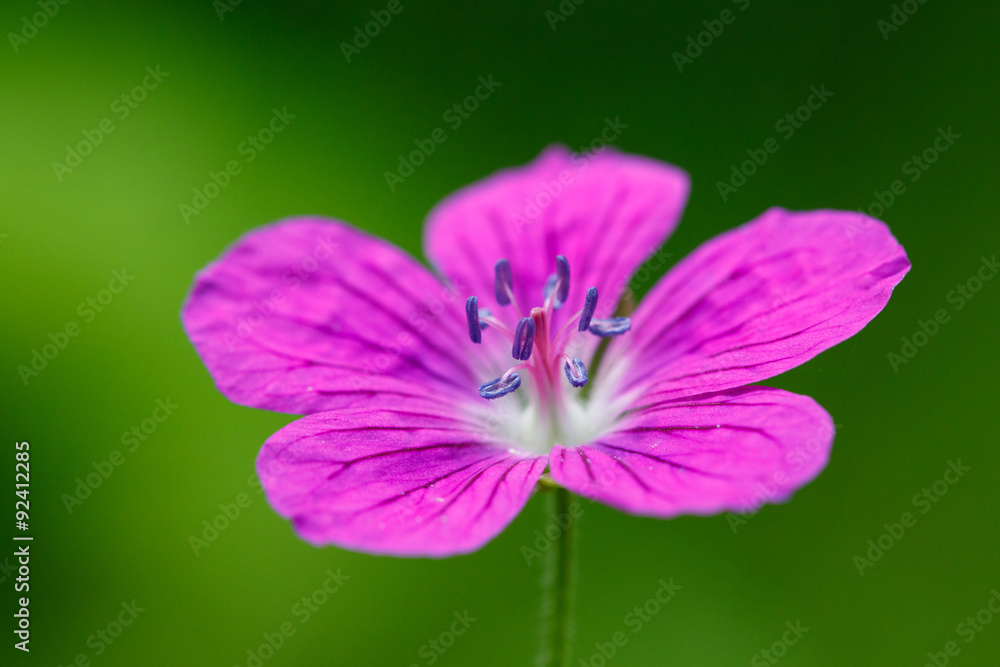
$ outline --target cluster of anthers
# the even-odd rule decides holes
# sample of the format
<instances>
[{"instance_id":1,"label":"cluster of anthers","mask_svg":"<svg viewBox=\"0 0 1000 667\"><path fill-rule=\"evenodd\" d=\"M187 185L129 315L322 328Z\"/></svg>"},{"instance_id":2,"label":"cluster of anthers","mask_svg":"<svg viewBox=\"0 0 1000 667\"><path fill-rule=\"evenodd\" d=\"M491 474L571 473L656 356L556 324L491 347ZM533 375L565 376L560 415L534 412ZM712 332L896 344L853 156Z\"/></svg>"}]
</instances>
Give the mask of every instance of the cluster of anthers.
<instances>
[{"instance_id":1,"label":"cluster of anthers","mask_svg":"<svg viewBox=\"0 0 1000 667\"><path fill-rule=\"evenodd\" d=\"M544 290L544 306L531 308L529 315L525 316L513 293L513 273L508 259L501 259L495 263L495 295L497 303L503 306L512 305L516 308L519 318L513 331L486 309L479 309L477 296L470 296L465 304L470 339L477 344L482 343L482 330L489 328L495 329L510 340L512 345L511 356L518 362L499 377L484 383L479 388L479 394L485 399L495 399L515 391L521 386L521 378L518 371L525 370L530 372L542 403L558 402L561 391L558 378L561 370L572 387L579 388L588 383L588 373L583 361L566 353L567 346L577 333L588 332L599 337L617 336L630 330L631 322L628 317L594 318L598 297L597 288L588 288L583 308L571 317L556 333L552 332L553 313L566 303L570 287L570 270L568 260L560 254L556 258L556 272L548 277Z\"/></svg>"}]
</instances>

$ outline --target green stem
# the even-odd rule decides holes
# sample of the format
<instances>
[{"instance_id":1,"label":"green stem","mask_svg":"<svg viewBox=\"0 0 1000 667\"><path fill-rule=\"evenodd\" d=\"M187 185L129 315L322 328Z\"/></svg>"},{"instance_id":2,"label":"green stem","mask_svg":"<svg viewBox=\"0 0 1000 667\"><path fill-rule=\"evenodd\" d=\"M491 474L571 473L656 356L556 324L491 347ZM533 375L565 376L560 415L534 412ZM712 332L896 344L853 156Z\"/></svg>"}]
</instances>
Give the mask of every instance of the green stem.
<instances>
[{"instance_id":1,"label":"green stem","mask_svg":"<svg viewBox=\"0 0 1000 667\"><path fill-rule=\"evenodd\" d=\"M573 587L575 576L573 545L577 519L570 514L571 494L562 487L549 493L548 505L551 524L559 528L560 534L552 543L547 553L543 578L542 622L543 626L542 645L536 663L537 667L570 667L571 606L573 601Z\"/></svg>"}]
</instances>

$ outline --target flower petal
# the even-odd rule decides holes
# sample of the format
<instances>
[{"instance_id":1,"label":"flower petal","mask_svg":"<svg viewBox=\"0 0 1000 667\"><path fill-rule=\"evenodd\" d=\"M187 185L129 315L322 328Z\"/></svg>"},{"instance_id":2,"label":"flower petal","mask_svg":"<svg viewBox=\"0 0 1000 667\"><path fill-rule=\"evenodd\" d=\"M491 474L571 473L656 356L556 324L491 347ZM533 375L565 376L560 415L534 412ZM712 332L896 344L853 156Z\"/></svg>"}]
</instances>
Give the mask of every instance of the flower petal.
<instances>
[{"instance_id":1,"label":"flower petal","mask_svg":"<svg viewBox=\"0 0 1000 667\"><path fill-rule=\"evenodd\" d=\"M556 317L557 324L583 307L588 287L598 288L601 318L613 312L634 270L661 246L678 222L689 192L689 179L682 170L648 158L622 154L610 149L586 155L573 154L561 146L552 146L527 166L503 170L442 200L428 217L424 241L426 255L463 295L478 295L481 306L497 311L493 267L498 258L509 259L513 272L514 295L524 311L542 302L548 275L556 273L556 255L566 256L572 274L568 301Z\"/></svg>"},{"instance_id":2,"label":"flower petal","mask_svg":"<svg viewBox=\"0 0 1000 667\"><path fill-rule=\"evenodd\" d=\"M605 362L610 376L600 390L619 396L656 391L661 399L704 393L764 380L801 364L862 329L886 304L892 291L911 267L904 250L882 222L854 213L838 211L793 212L773 208L754 221L707 242L672 269L649 293L632 316L632 332L610 346Z\"/></svg>"},{"instance_id":3,"label":"flower petal","mask_svg":"<svg viewBox=\"0 0 1000 667\"><path fill-rule=\"evenodd\" d=\"M713 394L648 404L625 417L613 431L579 448L556 446L550 454L552 479L574 492L631 513L669 518L681 514L710 514L724 511L751 512L765 502L784 502L797 489L813 479L826 465L835 432L829 414L811 398L767 387L746 387Z\"/></svg>"},{"instance_id":4,"label":"flower petal","mask_svg":"<svg viewBox=\"0 0 1000 667\"><path fill-rule=\"evenodd\" d=\"M475 347L468 338L461 299L420 264L395 247L338 221L299 217L250 231L197 276L182 312L184 327L222 393L237 403L270 410L307 414L358 404L369 406L422 397L438 401L474 400L484 372L474 371L466 360Z\"/></svg>"},{"instance_id":5,"label":"flower petal","mask_svg":"<svg viewBox=\"0 0 1000 667\"><path fill-rule=\"evenodd\" d=\"M408 409L343 410L307 416L285 427L266 442L257 460L257 470L271 504L282 516L292 519L299 536L315 545L332 544L349 549L378 554L442 557L475 551L501 532L524 506L546 464L546 458L519 454L489 440L472 422Z\"/></svg>"}]
</instances>

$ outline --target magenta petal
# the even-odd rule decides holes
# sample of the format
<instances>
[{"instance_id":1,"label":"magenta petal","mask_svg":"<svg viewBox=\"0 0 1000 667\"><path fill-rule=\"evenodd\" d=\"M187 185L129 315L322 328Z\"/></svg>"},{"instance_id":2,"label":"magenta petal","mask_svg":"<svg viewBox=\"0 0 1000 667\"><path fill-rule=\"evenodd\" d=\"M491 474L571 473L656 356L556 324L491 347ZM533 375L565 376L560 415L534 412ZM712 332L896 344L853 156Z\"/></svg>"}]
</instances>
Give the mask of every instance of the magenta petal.
<instances>
[{"instance_id":1,"label":"magenta petal","mask_svg":"<svg viewBox=\"0 0 1000 667\"><path fill-rule=\"evenodd\" d=\"M442 557L475 551L501 532L523 507L546 464L546 457L528 457L488 441L469 421L425 413L404 403L398 410L348 410L312 415L287 425L264 444L256 466L271 505L282 515L293 520L298 535L315 545L333 544L343 548L378 554Z\"/></svg>"},{"instance_id":2,"label":"magenta petal","mask_svg":"<svg viewBox=\"0 0 1000 667\"><path fill-rule=\"evenodd\" d=\"M635 269L661 246L678 222L689 192L689 179L682 170L654 160L609 150L589 155L572 154L562 146L552 146L527 166L503 170L448 197L431 212L427 222L424 242L426 256L466 295L478 295L481 305L498 313L494 293L494 264L501 257L511 261L515 297L524 309L541 304L547 276L556 272L556 255L567 257L571 274L570 295L556 322L582 308L588 287L598 288L600 318L614 308Z\"/></svg>"},{"instance_id":3,"label":"magenta petal","mask_svg":"<svg viewBox=\"0 0 1000 667\"><path fill-rule=\"evenodd\" d=\"M904 250L882 222L849 212L823 210L799 213L773 208L754 221L708 241L672 269L643 300L632 318L631 338L615 342L605 363L619 365L617 394L655 391L661 399L721 390L763 380L801 364L862 329L886 305L892 291L911 267Z\"/></svg>"},{"instance_id":4,"label":"magenta petal","mask_svg":"<svg viewBox=\"0 0 1000 667\"><path fill-rule=\"evenodd\" d=\"M577 447L556 446L550 455L553 480L574 492L634 514L668 517L684 514L710 514L724 511L751 512L764 503L786 501L794 491L813 479L826 466L835 431L829 414L811 398L767 387L748 387L712 394L646 405L626 417L609 433L588 444Z\"/></svg>"},{"instance_id":5,"label":"magenta petal","mask_svg":"<svg viewBox=\"0 0 1000 667\"><path fill-rule=\"evenodd\" d=\"M446 401L478 399L475 392L483 377L464 361L475 346L469 341L460 299L419 263L394 246L337 221L313 218L287 220L249 232L197 276L181 314L186 330L220 390L233 401L253 407L304 415L346 406L388 404L424 396Z\"/></svg>"}]
</instances>

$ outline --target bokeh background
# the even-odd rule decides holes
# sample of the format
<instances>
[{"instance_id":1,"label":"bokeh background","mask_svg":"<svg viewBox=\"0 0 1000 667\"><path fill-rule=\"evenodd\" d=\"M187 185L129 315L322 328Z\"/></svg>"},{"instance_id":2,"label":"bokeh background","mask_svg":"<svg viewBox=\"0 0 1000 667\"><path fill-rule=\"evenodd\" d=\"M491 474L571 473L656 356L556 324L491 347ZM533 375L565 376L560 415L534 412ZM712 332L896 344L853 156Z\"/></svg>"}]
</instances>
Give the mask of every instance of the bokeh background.
<instances>
[{"instance_id":1,"label":"bokeh background","mask_svg":"<svg viewBox=\"0 0 1000 667\"><path fill-rule=\"evenodd\" d=\"M1000 251L997 3L908 0L897 12L891 2L569 2L445 3L401 0L402 11L348 61L341 46L387 2L67 2L33 32L24 22L44 9L31 0L7 0L0 9L0 202L2 449L0 536L13 533L14 441L31 442L31 654L13 649L12 545L1 550L3 664L69 665L81 654L95 665L255 665L249 653L287 621L297 629L263 665L427 665L429 643L466 610L477 621L435 663L441 665L528 665L537 645L539 564L527 565L520 551L546 523L544 498L536 497L507 531L477 554L438 561L383 558L307 545L270 509L253 484L253 462L261 442L294 417L234 406L219 394L181 329L178 312L193 275L247 229L287 215L313 213L344 218L419 255L423 216L441 197L500 168L529 161L549 142L586 148L611 118L626 124L616 146L677 164L692 175L693 191L682 224L664 249L671 265L703 241L778 204L795 209L868 207L899 178L907 189L879 212L906 248L914 266L883 313L859 335L769 384L812 395L832 413L839 429L829 468L789 504L768 506L742 523L725 516L658 521L587 504L581 528L574 664L598 664L595 645L626 629L628 638L609 665L759 665L791 621L809 629L779 660L782 665L924 665L951 640L961 649L950 665L1000 665L1000 618L960 635L958 626L1000 590L998 388L1000 279L985 283L960 309L947 296ZM449 139L393 192L383 176L436 127L446 128ZM684 588L636 634L625 627L623 617L671 577ZM772 136L781 149L724 201L716 184ZM82 330L39 374L24 381L17 369L72 319ZM854 560L907 510L918 520L862 577ZM894 369L887 358L941 308L951 317L909 362ZM186 220L180 208L232 159L243 168L202 211ZM457 129L441 118L489 75L502 85ZM275 107L295 116L251 162L239 145L267 124ZM833 94L790 138L774 125L806 101L813 85ZM116 449L125 459L86 499L67 508L65 498ZM293 609L338 569L351 578L304 622ZM115 128L68 172L52 166L106 118ZM241 514L196 554L189 539L245 493ZM940 128L960 135L914 182L904 163L933 145ZM923 513L913 499L958 461L970 469ZM121 440L168 399L179 407L132 451ZM135 278L89 321L80 304L97 296L122 267ZM734 19L680 70L675 58L719 17L727 9ZM125 118L120 97L142 83L149 67L166 73ZM97 637L132 601L144 611L109 645ZM656 279L648 274L633 285L642 294Z\"/></svg>"}]
</instances>

